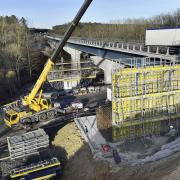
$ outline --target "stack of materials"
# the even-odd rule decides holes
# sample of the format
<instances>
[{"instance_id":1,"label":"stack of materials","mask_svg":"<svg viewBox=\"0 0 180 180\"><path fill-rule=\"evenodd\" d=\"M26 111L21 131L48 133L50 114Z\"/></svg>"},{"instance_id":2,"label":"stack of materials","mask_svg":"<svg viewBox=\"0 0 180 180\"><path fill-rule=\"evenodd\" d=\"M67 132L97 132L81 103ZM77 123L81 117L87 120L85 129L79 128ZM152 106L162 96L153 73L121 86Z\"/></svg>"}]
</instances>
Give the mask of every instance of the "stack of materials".
<instances>
[{"instance_id":1,"label":"stack of materials","mask_svg":"<svg viewBox=\"0 0 180 180\"><path fill-rule=\"evenodd\" d=\"M42 128L37 130L33 131L17 136L9 137L7 137L8 147L11 159L15 159L25 157L29 155L36 154L40 149L49 147L49 137Z\"/></svg>"}]
</instances>

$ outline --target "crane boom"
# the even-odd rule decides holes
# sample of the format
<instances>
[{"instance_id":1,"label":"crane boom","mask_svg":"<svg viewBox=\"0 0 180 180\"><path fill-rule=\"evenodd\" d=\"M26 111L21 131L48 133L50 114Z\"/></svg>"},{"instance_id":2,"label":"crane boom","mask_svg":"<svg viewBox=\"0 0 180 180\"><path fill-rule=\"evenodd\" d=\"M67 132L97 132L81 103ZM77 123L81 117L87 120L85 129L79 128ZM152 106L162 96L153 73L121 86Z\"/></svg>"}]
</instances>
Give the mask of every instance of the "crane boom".
<instances>
[{"instance_id":1,"label":"crane boom","mask_svg":"<svg viewBox=\"0 0 180 180\"><path fill-rule=\"evenodd\" d=\"M59 54L63 49L63 48L67 41L70 37L78 24L80 20L93 0L86 0L83 4L82 6L73 20L70 25L68 29L64 35L61 41L52 55L51 58L52 61L55 62Z\"/></svg>"},{"instance_id":2,"label":"crane boom","mask_svg":"<svg viewBox=\"0 0 180 180\"><path fill-rule=\"evenodd\" d=\"M82 17L93 0L85 0L83 4L75 17L71 23L69 27L65 33L57 47L52 55L48 60L41 74L32 90L29 95L24 98L23 103L23 104L28 105L30 105L31 104L33 99L34 99L41 88L44 82L46 81L48 73L50 72L54 64L57 60L59 54L62 52L63 48L70 37L75 29L79 22Z\"/></svg>"}]
</instances>

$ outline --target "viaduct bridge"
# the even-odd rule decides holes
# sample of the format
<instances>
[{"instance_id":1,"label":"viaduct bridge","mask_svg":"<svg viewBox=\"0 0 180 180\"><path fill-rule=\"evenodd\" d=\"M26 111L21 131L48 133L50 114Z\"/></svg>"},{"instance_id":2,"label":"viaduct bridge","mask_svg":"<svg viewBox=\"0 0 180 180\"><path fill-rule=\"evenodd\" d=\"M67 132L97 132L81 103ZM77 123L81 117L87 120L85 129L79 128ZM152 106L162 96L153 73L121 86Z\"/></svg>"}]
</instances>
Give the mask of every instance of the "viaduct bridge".
<instances>
[{"instance_id":1,"label":"viaduct bridge","mask_svg":"<svg viewBox=\"0 0 180 180\"><path fill-rule=\"evenodd\" d=\"M103 69L104 73L104 80L106 84L111 84L111 74L113 70L121 68L125 66L130 67L135 66L152 65L156 65L164 63L174 63L179 60L179 55L180 47L153 46L146 46L141 43L132 43L116 42L112 42L83 39L73 38L69 40L64 48L65 51L71 55L71 60L74 61L80 60L81 53L87 53L96 66L97 64L99 68ZM52 47L55 47L56 45L61 39L60 37L45 36L48 40Z\"/></svg>"}]
</instances>

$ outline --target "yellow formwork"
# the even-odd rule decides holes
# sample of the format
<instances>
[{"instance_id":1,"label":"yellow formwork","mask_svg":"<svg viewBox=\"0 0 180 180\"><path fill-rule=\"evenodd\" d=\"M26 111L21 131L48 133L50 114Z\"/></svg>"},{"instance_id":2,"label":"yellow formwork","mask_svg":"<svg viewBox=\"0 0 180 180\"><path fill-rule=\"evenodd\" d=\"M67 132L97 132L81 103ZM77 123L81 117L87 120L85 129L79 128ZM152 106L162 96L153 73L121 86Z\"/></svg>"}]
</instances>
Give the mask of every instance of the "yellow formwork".
<instances>
[{"instance_id":1,"label":"yellow formwork","mask_svg":"<svg viewBox=\"0 0 180 180\"><path fill-rule=\"evenodd\" d=\"M158 134L163 131L161 130L166 128L167 124L174 120L180 117L180 65L173 66L156 66L143 68L123 69L115 72L112 76L112 114L113 134L113 139L116 140L130 139L143 136L149 134ZM167 121L168 123L162 123Z\"/></svg>"},{"instance_id":2,"label":"yellow formwork","mask_svg":"<svg viewBox=\"0 0 180 180\"><path fill-rule=\"evenodd\" d=\"M172 90L176 90L180 89L180 65L175 65L177 66L158 66L146 68L123 69L117 72L112 75L112 92L113 96L117 98L134 96L138 95L149 94L153 93L164 92Z\"/></svg>"},{"instance_id":3,"label":"yellow formwork","mask_svg":"<svg viewBox=\"0 0 180 180\"><path fill-rule=\"evenodd\" d=\"M113 126L113 140L116 141L131 140L129 139L137 138L148 135L152 135L152 134L156 135L160 135L159 134L161 130L161 123L160 121L157 121L153 122L148 122L143 125L142 123L137 124L137 125L128 126L122 127L124 126L116 127L118 126ZM134 134L131 134L132 133Z\"/></svg>"},{"instance_id":4,"label":"yellow formwork","mask_svg":"<svg viewBox=\"0 0 180 180\"><path fill-rule=\"evenodd\" d=\"M133 125L127 124L125 122L125 126L121 125L122 126L113 126L113 140L116 141L130 140L142 137L148 135L160 135L160 133L165 133L169 130L168 125L169 127L169 119L167 118L164 119L160 118L156 117L158 118L151 120L153 121L145 121L144 124L141 120L137 123L131 124ZM171 119L171 125L174 125L172 126L177 127L177 116L172 116ZM180 113L178 116L180 117Z\"/></svg>"},{"instance_id":5,"label":"yellow formwork","mask_svg":"<svg viewBox=\"0 0 180 180\"><path fill-rule=\"evenodd\" d=\"M124 98L114 99L112 102L113 122L114 124L118 122L124 122L130 120L137 120L135 119L154 117L159 115L179 112L180 100L180 89L176 91L164 92L160 93L137 96Z\"/></svg>"}]
</instances>

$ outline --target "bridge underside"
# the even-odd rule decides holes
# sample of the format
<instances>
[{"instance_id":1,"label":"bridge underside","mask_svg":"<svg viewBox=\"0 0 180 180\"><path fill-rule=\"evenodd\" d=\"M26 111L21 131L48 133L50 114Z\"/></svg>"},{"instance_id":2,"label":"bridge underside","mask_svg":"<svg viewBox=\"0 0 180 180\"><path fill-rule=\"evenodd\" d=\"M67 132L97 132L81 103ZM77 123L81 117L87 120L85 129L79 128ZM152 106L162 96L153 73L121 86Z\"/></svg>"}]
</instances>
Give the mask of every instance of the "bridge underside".
<instances>
[{"instance_id":1,"label":"bridge underside","mask_svg":"<svg viewBox=\"0 0 180 180\"><path fill-rule=\"evenodd\" d=\"M67 45L66 46L83 52L87 53L91 55L97 56L105 59L114 60L118 60L120 61L121 59L128 58L141 57L145 57L140 55L135 55L126 53L122 53L111 50L107 50L99 48L94 47L90 47L76 44L71 43L67 43Z\"/></svg>"}]
</instances>

